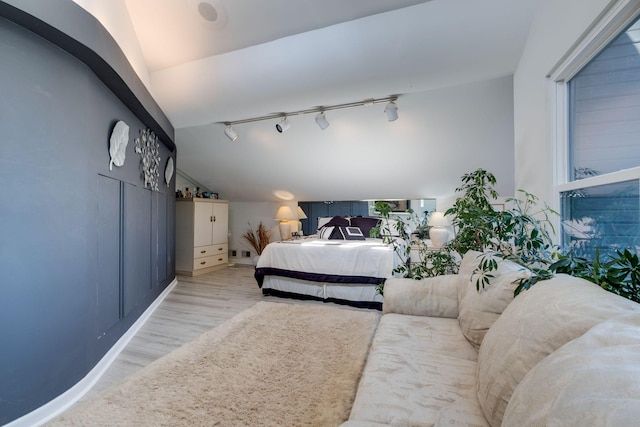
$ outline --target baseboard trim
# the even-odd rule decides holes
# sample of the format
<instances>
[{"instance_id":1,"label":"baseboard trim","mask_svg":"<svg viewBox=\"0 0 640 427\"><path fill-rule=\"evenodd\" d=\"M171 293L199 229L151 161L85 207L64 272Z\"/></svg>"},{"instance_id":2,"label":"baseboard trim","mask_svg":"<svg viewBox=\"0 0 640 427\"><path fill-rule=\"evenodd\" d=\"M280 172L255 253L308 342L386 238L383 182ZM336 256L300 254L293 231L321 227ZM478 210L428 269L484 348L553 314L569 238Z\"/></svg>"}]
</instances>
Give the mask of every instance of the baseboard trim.
<instances>
[{"instance_id":1,"label":"baseboard trim","mask_svg":"<svg viewBox=\"0 0 640 427\"><path fill-rule=\"evenodd\" d=\"M177 284L177 278L174 279L127 331L111 348L105 355L87 375L64 393L42 406L27 414L5 425L4 427L16 427L39 426L56 417L68 409L86 394L98 381L111 365L126 346L141 328L166 297Z\"/></svg>"}]
</instances>

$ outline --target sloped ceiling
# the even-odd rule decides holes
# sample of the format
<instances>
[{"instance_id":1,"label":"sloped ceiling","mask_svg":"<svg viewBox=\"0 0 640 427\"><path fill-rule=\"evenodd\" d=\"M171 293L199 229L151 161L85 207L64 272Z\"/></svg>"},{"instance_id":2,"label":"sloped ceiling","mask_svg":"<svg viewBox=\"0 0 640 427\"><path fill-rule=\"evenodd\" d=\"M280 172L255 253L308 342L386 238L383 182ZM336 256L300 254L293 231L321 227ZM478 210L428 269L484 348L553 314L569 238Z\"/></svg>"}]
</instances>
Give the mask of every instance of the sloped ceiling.
<instances>
[{"instance_id":1,"label":"sloped ceiling","mask_svg":"<svg viewBox=\"0 0 640 427\"><path fill-rule=\"evenodd\" d=\"M360 194L360 190L344 192L336 184L322 185L322 177L339 175L341 170L318 158L323 138L350 152L363 152L376 136L366 131L371 119L362 111L349 117L346 110L336 111L328 131L319 131L311 117L297 117L286 134L276 134L275 120L234 127L240 136L233 144L223 134L224 122L387 96L397 94L400 115L387 139L397 139L417 124L402 119L410 117L409 102L403 106L403 97L511 75L515 70L526 40L537 0L394 0L343 1L332 0L124 0L149 74L150 90L175 127L179 169L211 190L236 201L273 201L277 190L289 191L302 174L317 179L305 181L305 190L290 191L295 199L336 200L348 195ZM379 182L370 182L371 188L354 198L378 197L393 190L381 174ZM408 144L397 157L411 157L412 147ZM421 192L409 182L404 184L408 193ZM464 147L449 147L454 152L464 151ZM351 168L366 168L355 161Z\"/></svg>"}]
</instances>

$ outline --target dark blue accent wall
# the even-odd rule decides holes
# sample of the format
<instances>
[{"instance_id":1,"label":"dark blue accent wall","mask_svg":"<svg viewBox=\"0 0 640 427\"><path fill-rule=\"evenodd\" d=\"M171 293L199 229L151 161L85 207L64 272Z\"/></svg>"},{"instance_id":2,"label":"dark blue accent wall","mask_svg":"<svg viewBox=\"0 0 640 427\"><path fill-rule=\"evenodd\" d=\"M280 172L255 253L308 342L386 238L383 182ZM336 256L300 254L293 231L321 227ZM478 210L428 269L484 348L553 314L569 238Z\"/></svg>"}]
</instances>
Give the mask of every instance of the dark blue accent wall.
<instances>
[{"instance_id":1,"label":"dark blue accent wall","mask_svg":"<svg viewBox=\"0 0 640 427\"><path fill-rule=\"evenodd\" d=\"M168 157L176 157L172 128L138 83L133 89L127 82L132 80L130 69L118 70L99 60L101 54L76 43L79 32L72 38L50 29L52 36L42 32L50 15L66 10L79 25L89 21L90 38L96 39L95 21L69 0L49 0L45 2L23 1L31 8L46 7L40 16L22 14L7 2L0 2L0 182L3 193L0 212L0 424L7 423L41 406L67 390L85 376L175 277L174 248L175 212L175 177L167 187L162 176ZM155 129L160 136L161 171L159 192L144 188L140 158L134 151L134 138L145 128ZM131 126L125 166L109 171L109 136L118 119ZM102 46L112 50L116 44L108 38Z\"/></svg>"}]
</instances>

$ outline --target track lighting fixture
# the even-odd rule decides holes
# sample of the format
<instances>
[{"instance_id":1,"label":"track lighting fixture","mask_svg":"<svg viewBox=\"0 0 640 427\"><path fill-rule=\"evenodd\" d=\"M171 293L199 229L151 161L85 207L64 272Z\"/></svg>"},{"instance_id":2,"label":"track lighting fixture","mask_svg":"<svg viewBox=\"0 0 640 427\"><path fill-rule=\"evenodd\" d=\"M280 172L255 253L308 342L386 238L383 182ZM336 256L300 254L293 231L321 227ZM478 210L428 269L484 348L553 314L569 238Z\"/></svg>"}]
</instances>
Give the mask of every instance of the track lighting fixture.
<instances>
[{"instance_id":1,"label":"track lighting fixture","mask_svg":"<svg viewBox=\"0 0 640 427\"><path fill-rule=\"evenodd\" d=\"M330 124L326 118L323 111L320 111L315 117L315 121L320 128L322 130L326 129Z\"/></svg>"},{"instance_id":2,"label":"track lighting fixture","mask_svg":"<svg viewBox=\"0 0 640 427\"><path fill-rule=\"evenodd\" d=\"M225 130L224 132L227 137L232 141L236 141L238 137L238 135L233 129L231 125L228 125Z\"/></svg>"},{"instance_id":3,"label":"track lighting fixture","mask_svg":"<svg viewBox=\"0 0 640 427\"><path fill-rule=\"evenodd\" d=\"M394 121L398 119L398 114L397 112L398 108L394 101L392 99L387 105L384 110L386 115L389 122Z\"/></svg>"},{"instance_id":4,"label":"track lighting fixture","mask_svg":"<svg viewBox=\"0 0 640 427\"><path fill-rule=\"evenodd\" d=\"M288 116L302 115L316 113L315 120L318 126L323 130L327 128L330 124L324 115L325 111L363 106L370 106L386 102L385 112L388 121L395 121L398 117L396 101L399 95L393 95L383 98L369 98L362 101L340 104L314 107L309 109L289 112L279 112L263 116L232 121L217 122L226 124L225 134L231 141L235 141L238 137L237 133L232 129L232 125L242 124L265 120L282 119L276 125L276 130L280 133L286 132L291 126L288 120Z\"/></svg>"},{"instance_id":5,"label":"track lighting fixture","mask_svg":"<svg viewBox=\"0 0 640 427\"><path fill-rule=\"evenodd\" d=\"M276 124L276 128L279 133L281 133L285 132L290 128L290 124L288 121L286 115L281 121L280 123Z\"/></svg>"}]
</instances>

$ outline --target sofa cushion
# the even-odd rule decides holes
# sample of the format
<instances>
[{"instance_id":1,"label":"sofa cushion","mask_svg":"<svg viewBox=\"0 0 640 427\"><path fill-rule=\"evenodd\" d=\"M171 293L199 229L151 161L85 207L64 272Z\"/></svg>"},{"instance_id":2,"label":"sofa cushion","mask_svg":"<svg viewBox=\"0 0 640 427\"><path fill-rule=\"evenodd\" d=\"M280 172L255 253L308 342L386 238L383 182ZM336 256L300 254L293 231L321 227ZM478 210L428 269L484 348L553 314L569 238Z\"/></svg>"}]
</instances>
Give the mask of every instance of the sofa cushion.
<instances>
[{"instance_id":1,"label":"sofa cushion","mask_svg":"<svg viewBox=\"0 0 640 427\"><path fill-rule=\"evenodd\" d=\"M640 337L640 313L616 318L593 327L582 336L567 344L544 359L527 373L515 390L506 409L503 424L512 426L569 425L583 426L590 425L624 426L637 425L640 418Z\"/></svg>"},{"instance_id":2,"label":"sofa cushion","mask_svg":"<svg viewBox=\"0 0 640 427\"><path fill-rule=\"evenodd\" d=\"M459 281L458 282L458 301L462 301L466 294L470 289L469 284L471 281L472 275L477 268L481 260L483 253L476 251L469 251L464 254L458 270Z\"/></svg>"},{"instance_id":3,"label":"sofa cushion","mask_svg":"<svg viewBox=\"0 0 640 427\"><path fill-rule=\"evenodd\" d=\"M631 301L606 291L594 284L585 280L565 275L558 275L552 279L538 283L529 290L516 297L488 331L480 348L478 366L478 400L489 423L495 427L501 424L505 410L514 390L527 373L544 358L568 342L580 336L592 327L610 318L640 310L640 305Z\"/></svg>"},{"instance_id":4,"label":"sofa cushion","mask_svg":"<svg viewBox=\"0 0 640 427\"><path fill-rule=\"evenodd\" d=\"M458 318L458 306L456 285L458 278L456 274L431 277L420 280L405 278L390 278L385 281L384 292L383 312L425 316Z\"/></svg>"},{"instance_id":5,"label":"sofa cushion","mask_svg":"<svg viewBox=\"0 0 640 427\"><path fill-rule=\"evenodd\" d=\"M398 426L419 425L433 425L439 420L450 415L483 420L482 412L478 404L475 394L477 352L468 342L461 333L456 319L392 314L385 314L380 321L350 415L350 420L360 420ZM454 406L455 410L447 413L447 408ZM451 419L442 425L450 425Z\"/></svg>"},{"instance_id":6,"label":"sofa cushion","mask_svg":"<svg viewBox=\"0 0 640 427\"><path fill-rule=\"evenodd\" d=\"M488 285L478 290L473 275L466 285L467 289L459 303L459 321L462 332L475 348L479 348L486 333L508 305L514 298L514 292L520 280L531 278L531 271L511 261L497 258L498 268L490 273L493 277Z\"/></svg>"}]
</instances>

